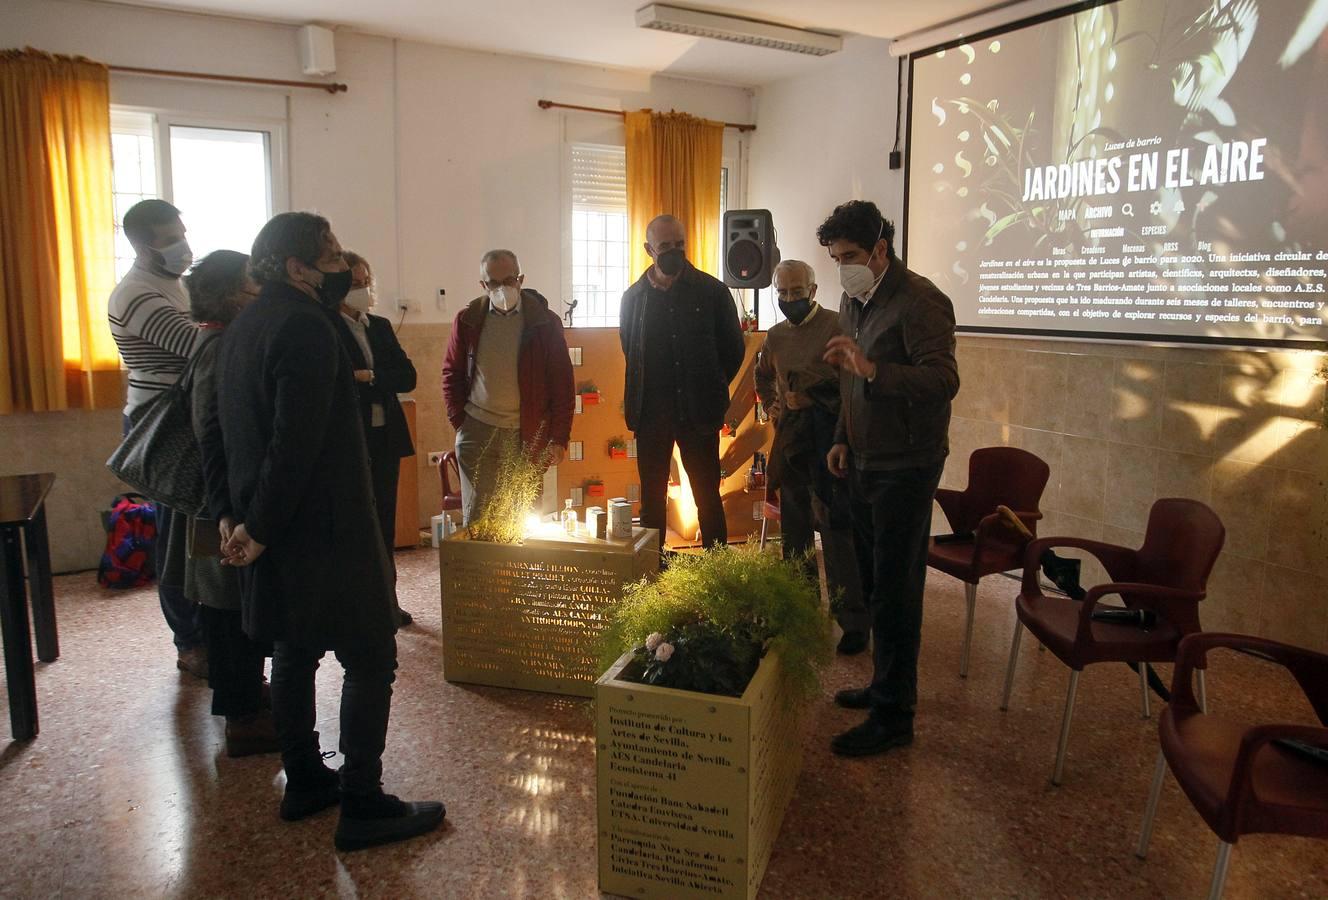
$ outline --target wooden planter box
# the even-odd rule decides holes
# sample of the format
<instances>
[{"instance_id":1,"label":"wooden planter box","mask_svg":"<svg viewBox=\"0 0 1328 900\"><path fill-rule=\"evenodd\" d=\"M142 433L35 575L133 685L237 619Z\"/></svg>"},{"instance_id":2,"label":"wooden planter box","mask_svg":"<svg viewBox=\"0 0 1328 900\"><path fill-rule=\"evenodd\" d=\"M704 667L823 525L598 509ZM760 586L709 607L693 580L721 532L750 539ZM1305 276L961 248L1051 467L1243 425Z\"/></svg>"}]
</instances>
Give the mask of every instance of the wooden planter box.
<instances>
[{"instance_id":1,"label":"wooden planter box","mask_svg":"<svg viewBox=\"0 0 1328 900\"><path fill-rule=\"evenodd\" d=\"M625 447L623 448L609 448L609 454L612 459L626 459L628 455Z\"/></svg>"},{"instance_id":2,"label":"wooden planter box","mask_svg":"<svg viewBox=\"0 0 1328 900\"><path fill-rule=\"evenodd\" d=\"M582 392L580 396L584 405L598 405L600 398L600 394L597 392Z\"/></svg>"},{"instance_id":3,"label":"wooden planter box","mask_svg":"<svg viewBox=\"0 0 1328 900\"><path fill-rule=\"evenodd\" d=\"M694 693L618 680L618 675L633 659L626 653L596 684L598 879L600 891L636 898L755 898L802 764L798 709L788 696L776 657L767 655L741 698Z\"/></svg>"},{"instance_id":4,"label":"wooden planter box","mask_svg":"<svg viewBox=\"0 0 1328 900\"><path fill-rule=\"evenodd\" d=\"M631 540L596 540L586 536L530 539L518 546L472 541L461 531L439 545L442 616L443 672L445 680L592 697L599 672L596 643L607 624L603 612L620 599L623 586L658 572L658 533L652 529L636 529Z\"/></svg>"}]
</instances>

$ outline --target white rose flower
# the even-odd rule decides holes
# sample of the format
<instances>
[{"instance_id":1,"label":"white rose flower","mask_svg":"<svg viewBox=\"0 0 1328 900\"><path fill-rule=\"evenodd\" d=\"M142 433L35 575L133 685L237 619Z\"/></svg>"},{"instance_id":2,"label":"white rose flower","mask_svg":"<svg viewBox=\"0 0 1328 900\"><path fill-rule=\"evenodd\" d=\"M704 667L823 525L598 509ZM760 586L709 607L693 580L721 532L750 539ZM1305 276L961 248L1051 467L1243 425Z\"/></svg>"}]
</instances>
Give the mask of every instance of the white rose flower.
<instances>
[{"instance_id":1,"label":"white rose flower","mask_svg":"<svg viewBox=\"0 0 1328 900\"><path fill-rule=\"evenodd\" d=\"M674 652L674 645L667 642L661 642L654 651L655 657L659 662L666 662L670 659Z\"/></svg>"},{"instance_id":2,"label":"white rose flower","mask_svg":"<svg viewBox=\"0 0 1328 900\"><path fill-rule=\"evenodd\" d=\"M648 651L653 653L663 641L663 635L657 631L649 635L645 641L645 647Z\"/></svg>"}]
</instances>

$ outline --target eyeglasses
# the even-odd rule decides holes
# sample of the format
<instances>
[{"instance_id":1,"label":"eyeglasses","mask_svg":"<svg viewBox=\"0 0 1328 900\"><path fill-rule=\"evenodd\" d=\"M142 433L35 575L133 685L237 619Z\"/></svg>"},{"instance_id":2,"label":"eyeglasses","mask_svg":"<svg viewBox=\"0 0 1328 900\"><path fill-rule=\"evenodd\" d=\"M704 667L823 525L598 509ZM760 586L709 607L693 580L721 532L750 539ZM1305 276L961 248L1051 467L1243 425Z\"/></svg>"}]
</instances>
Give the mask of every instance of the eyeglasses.
<instances>
[{"instance_id":1,"label":"eyeglasses","mask_svg":"<svg viewBox=\"0 0 1328 900\"><path fill-rule=\"evenodd\" d=\"M502 287L519 287L522 275L513 275L501 281L485 280L482 283L487 290L496 290Z\"/></svg>"},{"instance_id":2,"label":"eyeglasses","mask_svg":"<svg viewBox=\"0 0 1328 900\"><path fill-rule=\"evenodd\" d=\"M800 289L777 289L775 293L778 300L784 302L796 302L808 299L810 298L810 292L803 291Z\"/></svg>"}]
</instances>

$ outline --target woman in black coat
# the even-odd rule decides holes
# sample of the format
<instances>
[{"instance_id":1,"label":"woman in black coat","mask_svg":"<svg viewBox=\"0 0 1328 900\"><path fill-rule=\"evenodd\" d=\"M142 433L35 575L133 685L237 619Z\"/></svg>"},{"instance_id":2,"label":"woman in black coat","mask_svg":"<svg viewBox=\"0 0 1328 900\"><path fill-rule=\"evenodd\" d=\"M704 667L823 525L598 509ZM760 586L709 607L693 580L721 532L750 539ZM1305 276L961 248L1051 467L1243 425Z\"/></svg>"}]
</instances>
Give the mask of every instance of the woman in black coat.
<instances>
[{"instance_id":1,"label":"woman in black coat","mask_svg":"<svg viewBox=\"0 0 1328 900\"><path fill-rule=\"evenodd\" d=\"M413 391L416 386L416 370L397 340L390 320L368 313L376 300L371 266L357 253L346 251L343 255L352 272L352 288L334 321L340 339L352 363L368 451L376 511L389 561L393 560L397 495L401 459L415 454L408 426L397 395ZM401 609L398 600L395 604L397 626L402 628L412 622L410 614Z\"/></svg>"}]
</instances>

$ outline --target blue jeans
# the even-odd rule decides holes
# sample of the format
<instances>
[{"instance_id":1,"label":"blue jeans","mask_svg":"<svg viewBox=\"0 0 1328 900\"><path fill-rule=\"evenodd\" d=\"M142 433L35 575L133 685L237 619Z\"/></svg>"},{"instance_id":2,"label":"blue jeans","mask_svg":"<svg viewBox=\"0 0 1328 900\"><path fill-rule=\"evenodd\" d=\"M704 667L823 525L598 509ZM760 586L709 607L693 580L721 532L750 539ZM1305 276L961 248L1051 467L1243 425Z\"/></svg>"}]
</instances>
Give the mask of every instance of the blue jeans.
<instances>
[{"instance_id":1,"label":"blue jeans","mask_svg":"<svg viewBox=\"0 0 1328 900\"><path fill-rule=\"evenodd\" d=\"M174 512L163 504L153 501L156 512L157 538L154 545L154 563L157 576L159 601L165 619L173 634L173 641L178 651L183 652L202 646L204 642L199 606L188 599L181 584L166 584L162 576L167 570L167 552L185 553L185 541L178 541L179 547L172 547L167 537L170 533ZM132 424L131 418L126 414L123 418L123 433L128 434Z\"/></svg>"}]
</instances>

